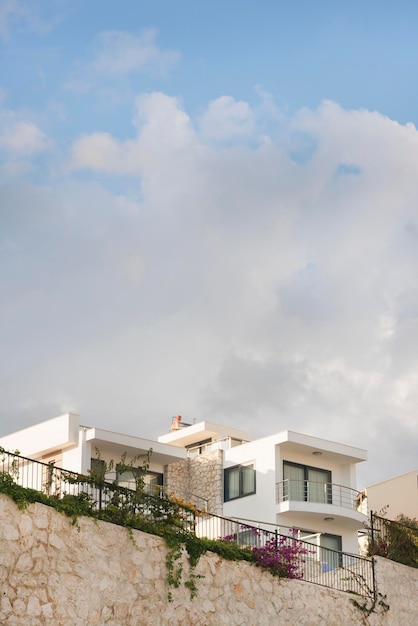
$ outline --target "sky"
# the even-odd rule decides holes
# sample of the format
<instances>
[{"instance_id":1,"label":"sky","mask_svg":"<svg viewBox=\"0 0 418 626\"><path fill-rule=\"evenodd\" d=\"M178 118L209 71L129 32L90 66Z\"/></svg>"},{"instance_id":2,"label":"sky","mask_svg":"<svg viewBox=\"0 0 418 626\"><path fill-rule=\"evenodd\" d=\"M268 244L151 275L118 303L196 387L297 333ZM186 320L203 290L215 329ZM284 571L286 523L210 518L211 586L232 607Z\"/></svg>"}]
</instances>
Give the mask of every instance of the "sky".
<instances>
[{"instance_id":1,"label":"sky","mask_svg":"<svg viewBox=\"0 0 418 626\"><path fill-rule=\"evenodd\" d=\"M396 3L318 0L211 0L120 0L0 0L0 436L69 411L80 414L80 423L154 439L168 431L172 416L180 414L185 422L208 420L244 429L254 438L289 429L367 449L370 459L358 470L358 488L418 468L418 131L418 3L402 0Z\"/></svg>"}]
</instances>

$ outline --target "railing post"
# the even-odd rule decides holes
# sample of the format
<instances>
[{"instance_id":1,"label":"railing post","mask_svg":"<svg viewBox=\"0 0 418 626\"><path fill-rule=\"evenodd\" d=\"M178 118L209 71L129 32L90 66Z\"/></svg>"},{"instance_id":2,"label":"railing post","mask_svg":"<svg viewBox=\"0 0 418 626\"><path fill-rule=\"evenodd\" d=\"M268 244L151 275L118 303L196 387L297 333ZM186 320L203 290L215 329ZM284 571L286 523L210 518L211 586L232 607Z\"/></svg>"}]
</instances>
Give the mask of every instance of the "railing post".
<instances>
[{"instance_id":1,"label":"railing post","mask_svg":"<svg viewBox=\"0 0 418 626\"><path fill-rule=\"evenodd\" d=\"M311 541L301 540L300 530L287 536L280 533L284 531L276 523L267 525L274 528L274 533L262 527L268 523L255 522L257 526L247 524L255 520L241 520L212 515L204 515L198 523L199 515L192 512L187 518L188 523L193 525L195 531L200 537L219 538L236 543L248 549L250 542L244 533L251 531L257 538L257 545L265 545L266 540L273 542L278 549L281 544L285 547L300 541L305 554L315 556L319 563L325 562L330 566L329 572L318 578L317 564L306 568L304 575L304 580L346 591L347 587L339 567L353 565L353 572L356 577L358 593L368 597L372 592L376 598L377 585L374 559L367 559L353 555L346 555L338 551L322 548L320 544L320 532L310 536ZM97 497L99 508L105 507L110 494L115 494L115 502L122 506L130 506L136 491L120 487L109 482L96 483L82 482L83 475L57 468L51 464L47 464L6 452L0 448L0 471L10 473L25 488L35 480L38 491L42 492L45 472L53 473L55 495L63 497L66 484L70 494L74 495L82 490L83 485L91 495ZM145 514L149 514L152 522L162 513L159 501L154 517L152 505L147 501L140 503L135 499L135 510L141 506ZM379 540L379 521L385 521L370 511L370 530L372 543ZM340 486L339 491L344 499L348 491ZM290 489L291 481L287 480L280 484ZM308 494L309 481L304 481L305 489ZM300 497L300 481L298 489L293 494ZM313 483L312 496L315 497L315 483ZM363 572L364 576L356 575L356 571ZM244 531L242 539L240 535L240 529ZM375 517L378 525L374 529ZM337 490L334 497L338 499ZM121 498L116 498L119 493Z\"/></svg>"},{"instance_id":2,"label":"railing post","mask_svg":"<svg viewBox=\"0 0 418 626\"><path fill-rule=\"evenodd\" d=\"M372 582L373 598L376 599L377 590L376 587L375 565L375 560L373 556L372 559Z\"/></svg>"},{"instance_id":3,"label":"railing post","mask_svg":"<svg viewBox=\"0 0 418 626\"><path fill-rule=\"evenodd\" d=\"M373 511L370 511L370 521L371 539L371 546L373 549L375 544L374 535L374 521L373 523L374 518Z\"/></svg>"}]
</instances>

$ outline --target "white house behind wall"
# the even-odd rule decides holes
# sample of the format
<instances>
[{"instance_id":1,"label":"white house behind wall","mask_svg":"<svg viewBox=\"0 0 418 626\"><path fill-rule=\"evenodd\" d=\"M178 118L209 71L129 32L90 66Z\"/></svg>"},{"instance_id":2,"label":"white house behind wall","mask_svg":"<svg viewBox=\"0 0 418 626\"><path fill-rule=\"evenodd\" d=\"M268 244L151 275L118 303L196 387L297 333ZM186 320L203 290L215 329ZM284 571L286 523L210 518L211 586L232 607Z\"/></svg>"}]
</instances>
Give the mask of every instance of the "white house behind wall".
<instances>
[{"instance_id":1,"label":"white house behind wall","mask_svg":"<svg viewBox=\"0 0 418 626\"><path fill-rule=\"evenodd\" d=\"M205 457L215 458L216 451L223 470L223 483L218 483L219 496L223 503L222 509L215 512L224 516L246 520L250 523L263 522L267 530L272 525L302 529L302 538L320 534L319 540L324 547L356 553L358 549L357 531L363 528L367 516L358 510L360 495L356 488L356 464L367 459L367 454L365 450L290 431L286 431L251 441L247 433L208 422L201 422L193 425L176 428L166 435L158 438L160 442L189 447L190 461L202 463Z\"/></svg>"},{"instance_id":2,"label":"white house behind wall","mask_svg":"<svg viewBox=\"0 0 418 626\"><path fill-rule=\"evenodd\" d=\"M358 553L357 531L363 527L367 517L358 511L359 495L356 489L356 463L366 460L367 454L364 450L290 431L285 431L253 441L245 431L209 422L202 422L184 426L179 419L173 421L172 430L155 441L80 425L78 415L69 413L0 438L0 446L9 451L19 450L21 455L47 463L53 461L58 467L85 474L92 466L99 450L101 459L118 461L125 453L129 460L136 456L139 467L151 448L152 452L147 479L148 484L163 486L167 492L202 505L211 513L244 520L270 530L274 527L300 528L302 538L316 536L319 544L325 547ZM128 485L130 476L115 474L109 478L116 479L121 484Z\"/></svg>"},{"instance_id":3,"label":"white house behind wall","mask_svg":"<svg viewBox=\"0 0 418 626\"><path fill-rule=\"evenodd\" d=\"M67 413L0 438L0 446L9 451L18 451L23 456L46 463L54 462L55 466L78 473L87 474L98 455L105 462L115 461L115 469L107 475L109 479L117 479L119 483L129 487L129 478L117 475L116 465L126 453L127 460L136 458L139 467L146 458L148 453L152 448L149 470L146 479L150 484L163 485L164 479L164 469L170 464L187 458L187 450L138 437L80 425L78 414Z\"/></svg>"}]
</instances>

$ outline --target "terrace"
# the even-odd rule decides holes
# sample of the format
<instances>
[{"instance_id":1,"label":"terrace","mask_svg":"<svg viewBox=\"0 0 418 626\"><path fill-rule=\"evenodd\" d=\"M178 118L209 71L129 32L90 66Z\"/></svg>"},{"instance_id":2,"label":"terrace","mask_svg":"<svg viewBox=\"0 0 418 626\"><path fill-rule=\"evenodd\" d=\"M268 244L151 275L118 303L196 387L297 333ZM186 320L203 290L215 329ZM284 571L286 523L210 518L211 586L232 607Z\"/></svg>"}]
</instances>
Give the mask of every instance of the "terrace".
<instances>
[{"instance_id":1,"label":"terrace","mask_svg":"<svg viewBox=\"0 0 418 626\"><path fill-rule=\"evenodd\" d=\"M7 474L9 481L0 481L0 485L12 483L31 491L31 501L39 501L52 507L62 501L69 502L74 501L85 504L80 514L92 515L97 518L120 524L125 512L135 517L140 524L137 528L150 533L164 525L168 527L175 521L175 533L179 533L178 524L181 519L181 536L213 541L210 549L215 549L217 544L234 544L249 556L253 549L262 548L269 545L282 547L297 546L305 556L297 565L302 580L367 597L373 597L375 592L373 564L371 559L328 549L319 545L318 533L302 541L292 528L285 535L283 527L265 528L266 524L258 523L250 524L246 521L207 514L189 503L183 503L161 491L150 494L143 490L135 490L89 476L85 476L56 467L53 463L46 464L0 449L0 479ZM39 493L39 499L34 498L35 492Z\"/></svg>"}]
</instances>

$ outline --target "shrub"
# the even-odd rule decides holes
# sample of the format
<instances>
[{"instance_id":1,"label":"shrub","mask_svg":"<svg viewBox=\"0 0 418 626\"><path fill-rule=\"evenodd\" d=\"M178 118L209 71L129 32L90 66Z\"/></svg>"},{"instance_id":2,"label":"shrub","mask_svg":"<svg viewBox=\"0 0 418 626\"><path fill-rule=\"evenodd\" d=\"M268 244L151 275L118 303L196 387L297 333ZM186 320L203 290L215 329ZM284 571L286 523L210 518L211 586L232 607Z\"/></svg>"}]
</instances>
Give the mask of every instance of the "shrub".
<instances>
[{"instance_id":1,"label":"shrub","mask_svg":"<svg viewBox=\"0 0 418 626\"><path fill-rule=\"evenodd\" d=\"M305 561L304 557L311 552L304 545L296 536L297 530L291 532L290 537L282 536L268 540L263 547L257 547L253 548L256 565L263 567L271 571L273 575L285 578L298 579L303 578L303 565Z\"/></svg>"},{"instance_id":2,"label":"shrub","mask_svg":"<svg viewBox=\"0 0 418 626\"><path fill-rule=\"evenodd\" d=\"M381 556L408 566L418 568L418 523L416 519L409 518L401 513L395 520L388 520L383 517L377 516L373 516L373 520L377 520L377 528L375 532L374 542L370 543L368 552L370 556L376 555Z\"/></svg>"}]
</instances>

